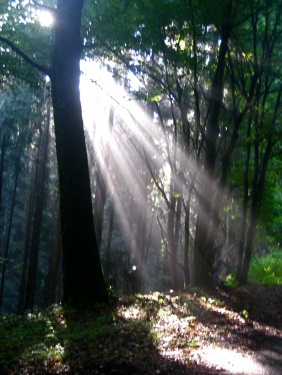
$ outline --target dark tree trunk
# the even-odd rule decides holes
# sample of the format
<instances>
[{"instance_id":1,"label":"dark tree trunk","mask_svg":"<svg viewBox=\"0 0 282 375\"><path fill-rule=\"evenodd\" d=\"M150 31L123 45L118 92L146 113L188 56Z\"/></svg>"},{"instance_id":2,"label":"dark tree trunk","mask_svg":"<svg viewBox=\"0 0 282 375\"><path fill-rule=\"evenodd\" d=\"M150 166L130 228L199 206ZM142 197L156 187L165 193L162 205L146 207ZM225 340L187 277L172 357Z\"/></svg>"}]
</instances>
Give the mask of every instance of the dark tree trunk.
<instances>
[{"instance_id":1,"label":"dark tree trunk","mask_svg":"<svg viewBox=\"0 0 282 375\"><path fill-rule=\"evenodd\" d=\"M1 136L1 150L0 169L0 227L4 228L4 222L2 222L2 217L6 216L2 214L3 205L2 204L2 199L3 181L4 165L6 148L6 144L7 142L5 134ZM3 238L4 231L2 230L0 234L0 254L2 254L3 245L4 241L4 236Z\"/></svg>"},{"instance_id":2,"label":"dark tree trunk","mask_svg":"<svg viewBox=\"0 0 282 375\"><path fill-rule=\"evenodd\" d=\"M52 304L57 303L59 299L57 294L58 286L60 275L61 251L62 248L61 243L61 229L60 222L59 218L55 221L54 230L54 237L53 242L52 251L50 255L49 269L48 296L48 304ZM56 213L54 213L54 217L56 217Z\"/></svg>"},{"instance_id":3,"label":"dark tree trunk","mask_svg":"<svg viewBox=\"0 0 282 375\"><path fill-rule=\"evenodd\" d=\"M258 189L259 189L258 183L259 177L259 144L258 139L254 145L254 166L252 186L252 194L250 216L250 222L246 234L246 240L244 252L244 256L241 273L239 279L242 284L246 284L247 282L249 268L252 255L253 242L254 238L256 224L257 216L259 201L259 193Z\"/></svg>"},{"instance_id":4,"label":"dark tree trunk","mask_svg":"<svg viewBox=\"0 0 282 375\"><path fill-rule=\"evenodd\" d=\"M242 219L240 231L240 237L238 250L238 254L236 274L236 279L239 281L241 277L243 262L244 251L246 239L247 215L248 211L249 191L249 171L251 151L251 145L249 141L246 147L246 155L244 175L243 190L242 213ZM250 139L251 127L251 117L248 123L247 135L247 139Z\"/></svg>"},{"instance_id":5,"label":"dark tree trunk","mask_svg":"<svg viewBox=\"0 0 282 375\"><path fill-rule=\"evenodd\" d=\"M1 139L1 150L0 167L0 211L1 213L2 195L2 189L3 179L4 161L6 145L6 138L4 134Z\"/></svg>"},{"instance_id":6,"label":"dark tree trunk","mask_svg":"<svg viewBox=\"0 0 282 375\"><path fill-rule=\"evenodd\" d=\"M24 308L26 292L26 278L28 265L29 253L29 247L31 235L32 227L32 220L33 214L32 216L33 211L35 198L34 191L31 191L28 207L28 211L26 228L25 233L25 241L24 252L22 270L19 299L18 306L18 314L22 314L24 312Z\"/></svg>"},{"instance_id":7,"label":"dark tree trunk","mask_svg":"<svg viewBox=\"0 0 282 375\"><path fill-rule=\"evenodd\" d=\"M225 64L229 38L232 28L229 20L222 25L220 36L221 41L216 70L212 81L210 93L210 106L208 114L205 138L205 164L204 166L205 176L203 176L199 206L199 215L197 221L197 226L195 242L194 273L193 282L197 285L209 285L212 280L212 270L215 257L215 249L213 245L215 242L214 233L211 231L212 227L212 206L214 190L214 176L216 161L217 143L219 132L219 116L223 97Z\"/></svg>"},{"instance_id":8,"label":"dark tree trunk","mask_svg":"<svg viewBox=\"0 0 282 375\"><path fill-rule=\"evenodd\" d=\"M25 310L28 309L32 310L34 306L35 291L36 287L36 282L38 261L41 229L44 194L47 155L48 151L50 122L51 118L51 114L50 101L47 105L46 124L42 124L41 134L36 165L34 193L36 197L34 221L33 231L29 259L29 265L27 275L26 295L25 304ZM40 109L43 110L42 106Z\"/></svg>"},{"instance_id":9,"label":"dark tree trunk","mask_svg":"<svg viewBox=\"0 0 282 375\"><path fill-rule=\"evenodd\" d=\"M169 254L168 255L170 270L170 275L172 279L172 284L169 286L175 288L177 283L177 250L175 244L175 233L174 229L175 229L176 206L176 199L174 189L174 185L172 181L171 180L170 187L170 204L168 212L167 225L167 244L168 248L167 250Z\"/></svg>"},{"instance_id":10,"label":"dark tree trunk","mask_svg":"<svg viewBox=\"0 0 282 375\"><path fill-rule=\"evenodd\" d=\"M187 201L184 205L185 213L185 228L184 249L184 287L187 287L191 281L189 267L189 257L190 237L190 214L191 204L192 192L192 188L190 188L188 197Z\"/></svg>"},{"instance_id":11,"label":"dark tree trunk","mask_svg":"<svg viewBox=\"0 0 282 375\"><path fill-rule=\"evenodd\" d=\"M112 263L111 259L112 241L113 236L114 220L114 210L112 204L110 205L109 222L109 226L107 238L106 252L105 257L105 273L106 277L109 277L111 270Z\"/></svg>"},{"instance_id":12,"label":"dark tree trunk","mask_svg":"<svg viewBox=\"0 0 282 375\"><path fill-rule=\"evenodd\" d=\"M259 145L255 143L255 165L253 181L252 192L253 192L252 196L250 218L250 222L247 233L246 238L246 243L242 268L241 274L239 280L242 284L246 284L248 279L248 275L253 249L253 245L255 233L256 225L260 207L262 200L267 168L270 158L274 143L272 140L270 135L268 139L266 148L263 157L260 173L259 172L258 165Z\"/></svg>"},{"instance_id":13,"label":"dark tree trunk","mask_svg":"<svg viewBox=\"0 0 282 375\"><path fill-rule=\"evenodd\" d=\"M136 199L139 199L139 203L137 205L138 209L136 221L136 229L137 227L136 236L136 256L139 275L139 286L138 284L137 289L140 293L143 289L144 281L144 272L146 249L147 227L148 196L147 198L147 183L145 174L144 173L142 182L140 188L139 197Z\"/></svg>"},{"instance_id":14,"label":"dark tree trunk","mask_svg":"<svg viewBox=\"0 0 282 375\"><path fill-rule=\"evenodd\" d=\"M80 67L80 61L82 49L82 43L80 34L83 0L58 0L57 6L55 34L55 44L51 78L57 153L60 190L60 197L62 240L63 286L63 303L76 308L83 308L88 307L98 301L107 300L108 294L102 271L97 241L94 228L89 174L79 89Z\"/></svg>"},{"instance_id":15,"label":"dark tree trunk","mask_svg":"<svg viewBox=\"0 0 282 375\"><path fill-rule=\"evenodd\" d=\"M18 186L18 178L20 170L20 156L19 157L18 155L18 160L16 161L15 180L12 195L10 212L9 214L7 226L7 232L4 239L4 247L3 251L4 263L2 269L1 281L0 288L0 308L2 307L4 292L5 279L7 267L7 263L8 259L10 243L13 218L15 205L16 194Z\"/></svg>"}]
</instances>

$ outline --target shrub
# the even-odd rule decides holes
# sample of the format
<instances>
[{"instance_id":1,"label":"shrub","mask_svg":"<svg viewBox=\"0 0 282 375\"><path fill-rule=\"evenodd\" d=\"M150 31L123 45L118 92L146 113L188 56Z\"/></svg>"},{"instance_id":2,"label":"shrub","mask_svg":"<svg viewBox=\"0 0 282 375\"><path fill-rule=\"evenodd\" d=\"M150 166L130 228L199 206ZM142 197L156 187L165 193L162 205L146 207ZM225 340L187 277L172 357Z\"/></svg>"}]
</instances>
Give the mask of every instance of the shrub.
<instances>
[{"instance_id":1,"label":"shrub","mask_svg":"<svg viewBox=\"0 0 282 375\"><path fill-rule=\"evenodd\" d=\"M268 254L260 259L253 258L250 265L248 282L252 283L273 285L274 284L282 284L282 255L281 250L274 250Z\"/></svg>"}]
</instances>

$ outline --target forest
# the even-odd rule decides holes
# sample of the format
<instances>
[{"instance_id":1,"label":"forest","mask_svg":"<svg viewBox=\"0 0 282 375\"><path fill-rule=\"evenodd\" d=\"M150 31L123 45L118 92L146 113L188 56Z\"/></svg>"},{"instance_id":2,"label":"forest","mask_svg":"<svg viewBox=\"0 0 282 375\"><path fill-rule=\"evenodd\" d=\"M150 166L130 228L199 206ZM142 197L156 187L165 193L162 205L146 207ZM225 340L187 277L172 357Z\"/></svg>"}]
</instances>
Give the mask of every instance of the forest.
<instances>
[{"instance_id":1,"label":"forest","mask_svg":"<svg viewBox=\"0 0 282 375\"><path fill-rule=\"evenodd\" d=\"M0 354L0 372L4 374L36 373L36 362L43 373L113 373L163 373L195 373L220 373L214 368L196 367L195 356L185 364L176 354L177 365L156 349L156 342L164 344L166 334L161 322L176 317L167 328L167 336L176 336L166 350L195 351L206 338L203 329L204 324L223 325L223 321L210 313L229 307L235 315L229 315L215 340L229 340L229 347L234 344L230 326L236 325L245 340L247 324L258 320L260 336L266 334L265 324L271 325L273 337L280 336L282 327L281 302L282 265L282 88L281 55L282 41L282 0L3 0L0 6L0 337L7 338L11 330L17 332L16 337ZM144 359L122 354L112 332L122 332L129 353L140 347L152 355L151 363L141 371L135 365ZM20 356L23 346L32 347L36 335L45 337L34 364L30 353ZM96 361L105 351L114 367L97 365ZM241 340L237 345L252 348L250 342ZM110 349L98 343L107 338ZM15 357L17 370L9 372ZM74 364L66 364L67 351ZM192 335L191 330L202 332L203 336ZM176 322L183 314L186 324ZM265 300L272 308L265 312ZM81 326L87 327L84 336L80 331ZM177 324L179 334L171 333ZM252 298L254 293L259 298L257 304ZM88 348L77 351L81 343Z\"/></svg>"}]
</instances>

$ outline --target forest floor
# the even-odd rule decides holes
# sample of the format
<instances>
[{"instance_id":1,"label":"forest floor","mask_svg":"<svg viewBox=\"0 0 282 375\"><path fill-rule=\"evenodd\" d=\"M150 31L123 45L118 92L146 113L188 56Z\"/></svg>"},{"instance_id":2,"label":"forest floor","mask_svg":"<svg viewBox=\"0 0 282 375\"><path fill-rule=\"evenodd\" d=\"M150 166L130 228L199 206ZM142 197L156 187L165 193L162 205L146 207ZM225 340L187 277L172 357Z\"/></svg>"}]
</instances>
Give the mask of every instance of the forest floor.
<instances>
[{"instance_id":1,"label":"forest floor","mask_svg":"<svg viewBox=\"0 0 282 375\"><path fill-rule=\"evenodd\" d=\"M0 375L37 374L106 374L217 374L276 375L281 374L282 364L282 286L272 286L251 285L240 288L187 289L178 293L155 293L144 295L122 296L111 306L98 306L95 311L84 313L65 311L59 307L53 307L43 312L27 313L23 316L0 316Z\"/></svg>"}]
</instances>

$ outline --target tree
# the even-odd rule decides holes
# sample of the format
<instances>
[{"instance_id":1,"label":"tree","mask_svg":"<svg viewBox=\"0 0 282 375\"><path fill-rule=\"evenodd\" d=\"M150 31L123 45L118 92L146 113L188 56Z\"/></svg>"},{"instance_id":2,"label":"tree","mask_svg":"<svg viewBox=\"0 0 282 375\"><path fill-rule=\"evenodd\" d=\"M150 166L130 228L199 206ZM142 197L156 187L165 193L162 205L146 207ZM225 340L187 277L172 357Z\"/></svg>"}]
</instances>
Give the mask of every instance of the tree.
<instances>
[{"instance_id":1,"label":"tree","mask_svg":"<svg viewBox=\"0 0 282 375\"><path fill-rule=\"evenodd\" d=\"M246 118L245 146L244 150L245 154L243 188L241 239L240 237L237 270L237 279L243 283L247 282L250 262L252 257L256 226L258 222L259 214L265 192L265 182L271 159L276 154L275 149L281 137L281 128L278 121L281 102L282 88L279 82L281 75L279 67L275 64L281 45L281 23L280 18L282 4L278 1L273 3L271 10L252 0L250 7L251 17L250 22L251 28L248 27L247 36L245 27L242 27L236 39L241 41L237 46L237 55L244 64L234 67L233 84L240 96L244 98L248 110ZM247 61L245 57L247 50L249 57Z\"/></svg>"},{"instance_id":2,"label":"tree","mask_svg":"<svg viewBox=\"0 0 282 375\"><path fill-rule=\"evenodd\" d=\"M108 292L103 276L93 222L93 218L89 175L79 91L80 61L83 46L80 33L81 29L81 19L84 0L58 0L56 9L54 13L56 18L53 51L53 59L50 69L32 59L19 48L16 43L5 37L0 36L0 41L8 46L11 51L16 53L33 67L50 76L52 87L52 100L53 104L60 189L60 197L63 263L63 302L75 308L81 308L91 305L97 301L106 300L108 296Z\"/></svg>"},{"instance_id":3,"label":"tree","mask_svg":"<svg viewBox=\"0 0 282 375\"><path fill-rule=\"evenodd\" d=\"M96 301L107 299L107 290L102 273L96 236L94 228L89 174L85 141L79 91L80 61L82 50L82 43L80 34L83 0L58 0L57 6L54 49L54 54L51 73L52 91L58 163L60 187L61 221L62 234L64 290L63 301L75 307L86 306Z\"/></svg>"},{"instance_id":4,"label":"tree","mask_svg":"<svg viewBox=\"0 0 282 375\"><path fill-rule=\"evenodd\" d=\"M199 2L158 0L133 2L97 1L90 11L95 15L95 21L88 24L88 33L94 37L97 50L103 56L119 61L134 73L145 85L144 91L137 94L144 100L158 102L157 114L159 123L165 118L164 134L169 138L166 160L170 165L171 175L170 190L159 189L167 206L167 226L163 238L173 259L172 266L176 267L178 248L178 213L181 214L181 204L187 202L185 213L191 224L196 214L189 216L188 208L192 193L198 207L194 246L194 284L209 284L212 280L216 258L221 253L225 235L223 203L232 190L229 177L229 167L234 163L235 153L238 141L242 135L246 135L242 129L256 106L254 102L260 61L253 61L254 73L247 63L253 53L248 46L249 40L239 32L252 29L253 18L259 16L259 25L273 25L273 30L268 29L268 34L258 33L253 47L257 48L258 41L264 45L266 56L273 50L275 40L281 36L277 22L281 18L279 9L272 12L273 4L280 8L279 2L220 0L211 2L204 0ZM237 84L235 60L239 58L245 60L239 67L245 73L237 80L242 83L247 76L248 84L241 93L238 89ZM186 156L184 169L181 163L181 152L175 157L177 149L186 150L190 158L196 160L198 170L195 175ZM278 73L270 69L271 61L265 57L262 61L269 73L266 79L267 84L278 84L276 77ZM243 47L243 55L238 55L237 43ZM185 268L187 273L187 246L185 246ZM184 174L184 190L180 189L182 174ZM155 180L157 186L162 187L159 176ZM192 228L186 220L186 234ZM189 112L194 111L193 119L188 119ZM263 138L262 142L267 143L267 138ZM172 276L177 270L172 268ZM182 199L174 199L180 195ZM273 102L274 108L278 106Z\"/></svg>"}]
</instances>

